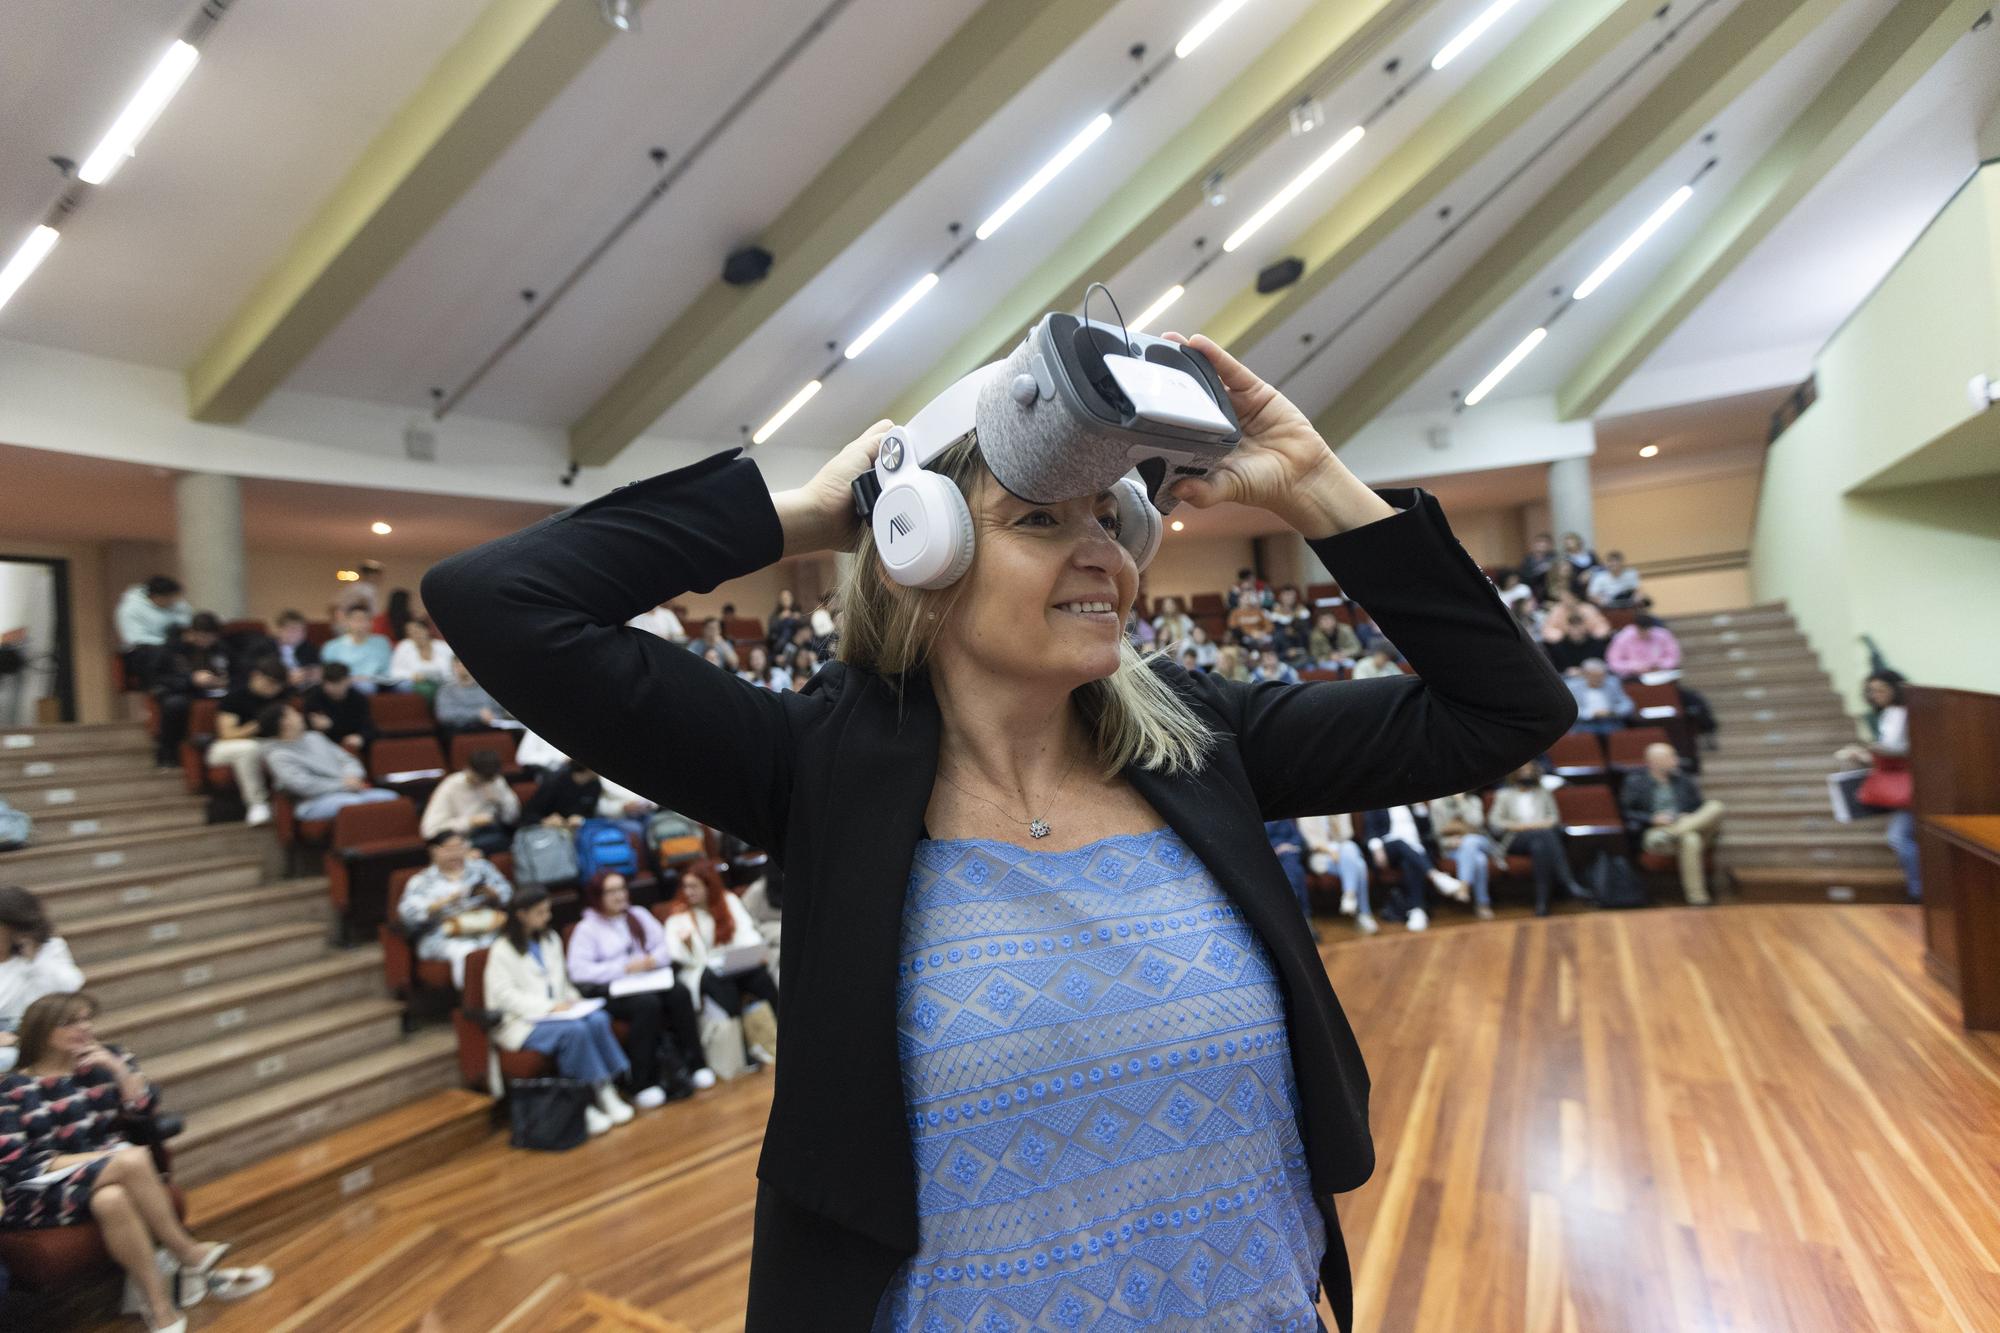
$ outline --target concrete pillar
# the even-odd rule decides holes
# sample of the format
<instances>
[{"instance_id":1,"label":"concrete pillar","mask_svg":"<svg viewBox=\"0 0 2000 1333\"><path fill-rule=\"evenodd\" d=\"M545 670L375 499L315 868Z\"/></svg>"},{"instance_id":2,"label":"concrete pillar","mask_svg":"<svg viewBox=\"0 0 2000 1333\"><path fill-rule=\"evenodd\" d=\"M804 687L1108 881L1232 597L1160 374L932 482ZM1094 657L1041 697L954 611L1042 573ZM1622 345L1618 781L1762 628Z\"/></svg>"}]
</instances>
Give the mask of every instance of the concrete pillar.
<instances>
[{"instance_id":1,"label":"concrete pillar","mask_svg":"<svg viewBox=\"0 0 2000 1333\"><path fill-rule=\"evenodd\" d=\"M1587 547L1595 547L1590 459L1588 455L1552 461L1548 471L1549 525L1559 545L1564 533L1573 531L1581 534Z\"/></svg>"},{"instance_id":2,"label":"concrete pillar","mask_svg":"<svg viewBox=\"0 0 2000 1333\"><path fill-rule=\"evenodd\" d=\"M180 475L175 487L177 553L180 575L190 601L200 610L211 610L225 621L248 616L241 488L238 477L220 474L188 473Z\"/></svg>"},{"instance_id":3,"label":"concrete pillar","mask_svg":"<svg viewBox=\"0 0 2000 1333\"><path fill-rule=\"evenodd\" d=\"M1313 583L1333 581L1332 576L1314 553L1304 537L1295 531L1287 531L1255 539L1258 566L1265 581L1275 588L1295 583L1302 592ZM1224 572L1223 577L1233 582L1234 570Z\"/></svg>"}]
</instances>

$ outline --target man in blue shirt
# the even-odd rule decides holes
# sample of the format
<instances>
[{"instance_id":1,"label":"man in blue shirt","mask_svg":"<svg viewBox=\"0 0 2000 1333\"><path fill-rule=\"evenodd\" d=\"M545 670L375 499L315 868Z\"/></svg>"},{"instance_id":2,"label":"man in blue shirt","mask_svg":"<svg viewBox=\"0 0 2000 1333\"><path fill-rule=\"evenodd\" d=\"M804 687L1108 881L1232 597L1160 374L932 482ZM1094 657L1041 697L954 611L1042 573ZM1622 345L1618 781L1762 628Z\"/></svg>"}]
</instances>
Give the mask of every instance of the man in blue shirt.
<instances>
[{"instance_id":1,"label":"man in blue shirt","mask_svg":"<svg viewBox=\"0 0 2000 1333\"><path fill-rule=\"evenodd\" d=\"M354 688L370 695L379 688L395 688L389 677L392 648L387 638L373 632L372 616L364 606L351 606L342 614L345 633L322 646L320 653L322 664L343 663L349 668Z\"/></svg>"}]
</instances>

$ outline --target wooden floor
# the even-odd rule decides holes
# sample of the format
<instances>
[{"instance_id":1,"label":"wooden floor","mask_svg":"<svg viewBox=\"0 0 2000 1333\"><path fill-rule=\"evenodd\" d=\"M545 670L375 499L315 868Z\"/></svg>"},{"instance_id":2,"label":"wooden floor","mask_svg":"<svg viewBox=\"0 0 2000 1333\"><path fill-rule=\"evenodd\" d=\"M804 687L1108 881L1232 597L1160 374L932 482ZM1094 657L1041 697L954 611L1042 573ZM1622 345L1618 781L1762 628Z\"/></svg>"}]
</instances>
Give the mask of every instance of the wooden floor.
<instances>
[{"instance_id":1,"label":"wooden floor","mask_svg":"<svg viewBox=\"0 0 2000 1333\"><path fill-rule=\"evenodd\" d=\"M1325 956L1373 1068L1378 1171L1366 1188L1340 1201L1357 1276L1358 1329L1595 1331L2000 1329L2000 1044L1961 1034L1943 991L1924 976L1914 908L1770 905L1509 919L1466 928L1329 943ZM770 1082L753 1077L655 1113L567 1155L513 1153L499 1139L244 1254L279 1267L277 1287L241 1307L204 1307L194 1327L215 1330L740 1329L757 1153Z\"/></svg>"}]
</instances>

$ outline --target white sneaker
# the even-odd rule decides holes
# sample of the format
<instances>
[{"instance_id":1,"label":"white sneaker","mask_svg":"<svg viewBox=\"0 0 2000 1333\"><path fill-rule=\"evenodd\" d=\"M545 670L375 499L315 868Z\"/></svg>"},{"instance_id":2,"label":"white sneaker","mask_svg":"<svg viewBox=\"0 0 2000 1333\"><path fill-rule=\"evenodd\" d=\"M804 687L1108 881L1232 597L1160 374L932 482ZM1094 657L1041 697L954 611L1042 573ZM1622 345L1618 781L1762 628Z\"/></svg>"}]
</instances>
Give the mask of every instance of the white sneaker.
<instances>
[{"instance_id":1,"label":"white sneaker","mask_svg":"<svg viewBox=\"0 0 2000 1333\"><path fill-rule=\"evenodd\" d=\"M760 1066L775 1065L775 1057L759 1044L752 1043L747 1045L746 1049L748 1056Z\"/></svg>"},{"instance_id":2,"label":"white sneaker","mask_svg":"<svg viewBox=\"0 0 2000 1333\"><path fill-rule=\"evenodd\" d=\"M613 1087L607 1083L600 1087L598 1093L598 1107L608 1118L612 1125L622 1125L632 1120L635 1114L632 1107L620 1098Z\"/></svg>"},{"instance_id":3,"label":"white sneaker","mask_svg":"<svg viewBox=\"0 0 2000 1333\"><path fill-rule=\"evenodd\" d=\"M1428 917L1426 912L1420 908L1409 911L1406 921L1407 928L1414 933L1426 930L1428 925Z\"/></svg>"},{"instance_id":4,"label":"white sneaker","mask_svg":"<svg viewBox=\"0 0 2000 1333\"><path fill-rule=\"evenodd\" d=\"M1344 891L1341 898L1340 911L1342 915L1355 915L1358 897L1355 891Z\"/></svg>"},{"instance_id":5,"label":"white sneaker","mask_svg":"<svg viewBox=\"0 0 2000 1333\"><path fill-rule=\"evenodd\" d=\"M1371 935L1377 933L1379 929L1379 925L1374 915L1362 914L1357 917L1356 924L1361 933L1365 935Z\"/></svg>"},{"instance_id":6,"label":"white sneaker","mask_svg":"<svg viewBox=\"0 0 2000 1333\"><path fill-rule=\"evenodd\" d=\"M597 1136L606 1133L612 1126L612 1121L606 1114L595 1107L586 1107L584 1112L587 1131L591 1136Z\"/></svg>"},{"instance_id":7,"label":"white sneaker","mask_svg":"<svg viewBox=\"0 0 2000 1333\"><path fill-rule=\"evenodd\" d=\"M640 1110L653 1110L665 1104L666 1096L664 1089L656 1085L641 1090L635 1097L633 1105Z\"/></svg>"},{"instance_id":8,"label":"white sneaker","mask_svg":"<svg viewBox=\"0 0 2000 1333\"><path fill-rule=\"evenodd\" d=\"M1494 919L1495 915L1493 909L1488 905L1481 904L1475 907L1475 914L1480 920L1489 921Z\"/></svg>"},{"instance_id":9,"label":"white sneaker","mask_svg":"<svg viewBox=\"0 0 2000 1333\"><path fill-rule=\"evenodd\" d=\"M272 817L271 808L267 802L257 802L248 806L245 818L246 825L257 826L269 823Z\"/></svg>"},{"instance_id":10,"label":"white sneaker","mask_svg":"<svg viewBox=\"0 0 2000 1333\"><path fill-rule=\"evenodd\" d=\"M1431 883L1447 896L1461 902L1469 901L1470 891L1465 883L1440 871L1432 870L1430 877Z\"/></svg>"},{"instance_id":11,"label":"white sneaker","mask_svg":"<svg viewBox=\"0 0 2000 1333\"><path fill-rule=\"evenodd\" d=\"M705 1066L693 1072L690 1076L691 1081L698 1090L706 1090L715 1086L717 1080L716 1076L711 1068Z\"/></svg>"}]
</instances>

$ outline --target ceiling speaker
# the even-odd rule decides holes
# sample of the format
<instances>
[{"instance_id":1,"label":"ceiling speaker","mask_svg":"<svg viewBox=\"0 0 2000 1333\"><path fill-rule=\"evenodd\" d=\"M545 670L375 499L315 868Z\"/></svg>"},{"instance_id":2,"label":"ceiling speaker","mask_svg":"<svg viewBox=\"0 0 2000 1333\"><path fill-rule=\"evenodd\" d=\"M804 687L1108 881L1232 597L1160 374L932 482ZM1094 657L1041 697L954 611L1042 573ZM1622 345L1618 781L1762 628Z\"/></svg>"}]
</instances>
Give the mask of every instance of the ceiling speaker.
<instances>
[{"instance_id":1,"label":"ceiling speaker","mask_svg":"<svg viewBox=\"0 0 2000 1333\"><path fill-rule=\"evenodd\" d=\"M768 273L773 261L773 255L762 247L750 246L733 252L727 259L722 275L725 282L733 286L749 286L761 281Z\"/></svg>"},{"instance_id":2,"label":"ceiling speaker","mask_svg":"<svg viewBox=\"0 0 2000 1333\"><path fill-rule=\"evenodd\" d=\"M1259 294L1268 294L1282 289L1296 282L1303 272L1303 261L1296 257L1289 257L1267 267L1259 272L1256 285Z\"/></svg>"}]
</instances>

